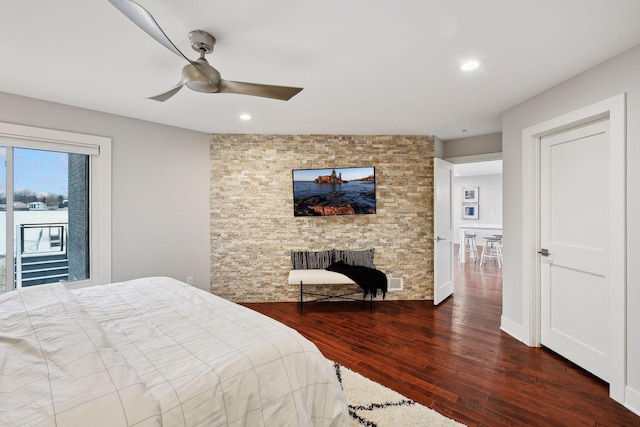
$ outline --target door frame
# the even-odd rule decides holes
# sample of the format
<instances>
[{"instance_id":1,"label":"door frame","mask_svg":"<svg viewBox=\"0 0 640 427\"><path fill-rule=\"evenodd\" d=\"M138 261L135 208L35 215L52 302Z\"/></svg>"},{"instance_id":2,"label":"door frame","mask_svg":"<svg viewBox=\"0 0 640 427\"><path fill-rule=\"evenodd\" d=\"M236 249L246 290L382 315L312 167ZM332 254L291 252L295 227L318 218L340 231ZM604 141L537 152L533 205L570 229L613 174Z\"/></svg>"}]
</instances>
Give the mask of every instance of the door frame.
<instances>
[{"instance_id":1,"label":"door frame","mask_svg":"<svg viewBox=\"0 0 640 427\"><path fill-rule=\"evenodd\" d=\"M608 118L610 123L609 157L609 190L613 201L609 208L610 235L609 246L609 278L612 285L610 304L607 308L611 322L610 330L612 371L609 384L610 397L624 405L625 399L626 373L626 156L626 94L623 93L596 103L524 129L522 133L522 234L523 332L527 335L523 341L530 346L541 346L541 292L540 257L537 253L540 249L540 142L542 137L582 125L598 119Z\"/></svg>"}]
</instances>

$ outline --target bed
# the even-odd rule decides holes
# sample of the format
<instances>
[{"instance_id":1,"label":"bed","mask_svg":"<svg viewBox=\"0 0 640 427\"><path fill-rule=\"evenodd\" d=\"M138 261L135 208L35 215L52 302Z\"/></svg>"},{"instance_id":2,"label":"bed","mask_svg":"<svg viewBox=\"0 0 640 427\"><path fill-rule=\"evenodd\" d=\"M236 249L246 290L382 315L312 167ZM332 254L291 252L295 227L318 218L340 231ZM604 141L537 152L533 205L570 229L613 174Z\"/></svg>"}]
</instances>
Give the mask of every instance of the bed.
<instances>
[{"instance_id":1,"label":"bed","mask_svg":"<svg viewBox=\"0 0 640 427\"><path fill-rule=\"evenodd\" d=\"M170 278L152 277L68 291L63 284L35 286L0 295L0 425L59 426L75 425L108 426L348 426L348 412L345 398L332 366L313 344L291 328L251 310Z\"/></svg>"}]
</instances>

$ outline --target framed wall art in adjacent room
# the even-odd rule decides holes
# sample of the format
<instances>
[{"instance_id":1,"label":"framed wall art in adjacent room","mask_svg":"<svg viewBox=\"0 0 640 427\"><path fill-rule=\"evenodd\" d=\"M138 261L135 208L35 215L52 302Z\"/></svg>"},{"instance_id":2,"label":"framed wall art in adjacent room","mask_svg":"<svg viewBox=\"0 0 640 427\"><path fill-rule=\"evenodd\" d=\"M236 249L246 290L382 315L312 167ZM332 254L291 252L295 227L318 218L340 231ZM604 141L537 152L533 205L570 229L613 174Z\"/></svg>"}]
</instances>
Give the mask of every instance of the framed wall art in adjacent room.
<instances>
[{"instance_id":1,"label":"framed wall art in adjacent room","mask_svg":"<svg viewBox=\"0 0 640 427\"><path fill-rule=\"evenodd\" d=\"M463 203L462 207L463 207L462 219L472 219L476 220L479 219L479 212L478 203Z\"/></svg>"},{"instance_id":2,"label":"framed wall art in adjacent room","mask_svg":"<svg viewBox=\"0 0 640 427\"><path fill-rule=\"evenodd\" d=\"M462 202L465 203L479 202L479 196L478 192L479 188L477 187L463 187L462 190Z\"/></svg>"}]
</instances>

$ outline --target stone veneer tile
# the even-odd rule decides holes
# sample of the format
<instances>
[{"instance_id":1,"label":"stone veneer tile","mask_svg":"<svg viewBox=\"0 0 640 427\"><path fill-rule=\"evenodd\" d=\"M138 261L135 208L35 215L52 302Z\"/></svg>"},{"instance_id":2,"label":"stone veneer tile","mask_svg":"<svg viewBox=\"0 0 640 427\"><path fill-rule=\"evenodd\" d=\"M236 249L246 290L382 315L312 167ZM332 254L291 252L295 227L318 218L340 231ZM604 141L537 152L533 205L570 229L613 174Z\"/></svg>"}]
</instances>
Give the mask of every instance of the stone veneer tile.
<instances>
[{"instance_id":1,"label":"stone veneer tile","mask_svg":"<svg viewBox=\"0 0 640 427\"><path fill-rule=\"evenodd\" d=\"M432 299L433 295L433 198L433 172L434 138L429 136L238 135L212 135L210 150L211 175L210 183L211 291L224 298L238 302L298 301L300 288L288 285L287 278L291 266L290 250L358 249L375 248L375 265L390 277L404 277L404 291L386 293L389 300ZM293 217L292 169L360 167L375 166L376 172L377 214L371 215L312 217Z\"/></svg>"}]
</instances>

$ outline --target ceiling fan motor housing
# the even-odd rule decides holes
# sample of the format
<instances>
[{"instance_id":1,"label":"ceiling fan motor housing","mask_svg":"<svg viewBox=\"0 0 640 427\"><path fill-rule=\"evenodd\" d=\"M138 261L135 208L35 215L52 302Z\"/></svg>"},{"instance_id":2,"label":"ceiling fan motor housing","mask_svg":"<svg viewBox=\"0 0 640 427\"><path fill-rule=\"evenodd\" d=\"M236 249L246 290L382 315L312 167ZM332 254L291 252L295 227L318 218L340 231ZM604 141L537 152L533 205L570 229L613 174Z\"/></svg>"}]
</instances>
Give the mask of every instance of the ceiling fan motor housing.
<instances>
[{"instance_id":1,"label":"ceiling fan motor housing","mask_svg":"<svg viewBox=\"0 0 640 427\"><path fill-rule=\"evenodd\" d=\"M194 61L200 65L198 69L190 63L183 67L182 72L182 79L189 88L198 92L211 93L217 92L219 88L221 79L220 73L216 69L209 65L205 59L201 58ZM201 72L206 70L206 73Z\"/></svg>"},{"instance_id":2,"label":"ceiling fan motor housing","mask_svg":"<svg viewBox=\"0 0 640 427\"><path fill-rule=\"evenodd\" d=\"M194 30L189 33L189 37L191 44L192 49L199 53L201 53L203 50L205 55L213 52L214 46L216 42L215 38L210 34L204 31L200 30Z\"/></svg>"}]
</instances>

